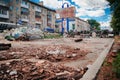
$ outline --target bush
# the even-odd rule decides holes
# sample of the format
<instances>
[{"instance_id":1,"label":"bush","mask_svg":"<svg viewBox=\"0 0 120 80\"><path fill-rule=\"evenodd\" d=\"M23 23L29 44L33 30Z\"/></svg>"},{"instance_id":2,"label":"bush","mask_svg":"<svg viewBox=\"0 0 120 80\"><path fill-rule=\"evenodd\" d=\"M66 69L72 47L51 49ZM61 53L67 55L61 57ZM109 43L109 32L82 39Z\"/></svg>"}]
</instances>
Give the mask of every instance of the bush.
<instances>
[{"instance_id":1,"label":"bush","mask_svg":"<svg viewBox=\"0 0 120 80\"><path fill-rule=\"evenodd\" d=\"M59 38L63 36L61 34L57 34L56 32L56 34L52 33L46 33L45 35L44 33L44 38L48 39Z\"/></svg>"},{"instance_id":2,"label":"bush","mask_svg":"<svg viewBox=\"0 0 120 80\"><path fill-rule=\"evenodd\" d=\"M113 63L113 69L116 74L116 77L119 78L120 78L120 51L116 54L118 54Z\"/></svg>"},{"instance_id":3,"label":"bush","mask_svg":"<svg viewBox=\"0 0 120 80\"><path fill-rule=\"evenodd\" d=\"M8 41L13 41L15 39L11 36L5 36L5 39L10 40Z\"/></svg>"}]
</instances>

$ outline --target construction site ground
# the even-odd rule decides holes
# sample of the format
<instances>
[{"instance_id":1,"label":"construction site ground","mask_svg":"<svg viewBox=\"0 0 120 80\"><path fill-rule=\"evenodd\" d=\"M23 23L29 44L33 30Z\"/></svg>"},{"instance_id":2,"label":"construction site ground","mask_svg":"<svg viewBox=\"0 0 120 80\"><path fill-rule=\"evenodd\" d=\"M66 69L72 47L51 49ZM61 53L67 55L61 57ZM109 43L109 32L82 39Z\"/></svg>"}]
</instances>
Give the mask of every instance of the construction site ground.
<instances>
[{"instance_id":1,"label":"construction site ground","mask_svg":"<svg viewBox=\"0 0 120 80\"><path fill-rule=\"evenodd\" d=\"M38 66L40 64L45 63L45 64L50 63L51 65L47 68L52 67L52 65L59 65L63 67L64 65L65 70L63 70L68 72L66 73L67 72L62 73L65 75L72 71L66 69L76 70L77 71L83 75L84 72L81 72L81 70L86 68L93 64L97 58L98 58L102 51L104 51L109 45L112 41L114 39L108 38L84 38L83 41L78 42L74 42L76 38L62 38L60 39L46 39L31 41L14 41L10 42L5 40L1 40L0 42L7 43L11 43L12 45L12 47L8 50L0 51L0 64L5 64L5 66L9 65L13 63L18 65L23 65L20 62L28 63L24 61L27 61L32 63L36 62L35 63L34 65ZM60 80L60 78L60 76L56 78L55 75L62 75L62 77L64 76L61 74L53 74L56 72L54 71L53 71L54 73L50 72L49 75L47 73L44 75L48 76L46 75L51 76L46 78L43 75L42 78L37 76L36 78L32 79L34 77L30 77L31 75L29 77L25 78L26 76L23 77L17 76L23 80L30 80L28 79L34 80L38 79L47 80ZM13 66L11 72L9 72L9 75L14 75L18 74L19 73L17 67L19 68L19 66L11 65ZM80 79L81 76L77 77L78 78L73 78L74 75L75 77L75 73L73 76L71 73L72 77L72 79L70 75L69 78L70 79L62 78L61 79L66 80L76 80ZM27 69L29 71L28 69L22 67L22 71L27 73ZM41 69L39 70L41 74L43 73L44 69ZM61 70L57 72L55 73L59 73L63 72L60 67L59 69ZM34 69L33 74L31 70L31 73L34 75L38 73L36 72L35 74ZM2 76L0 76L0 78L3 77L6 79L9 77ZM18 63L16 62L16 63L13 61L21 61ZM10 76L9 76L10 79L12 77ZM56 69L55 67L52 69ZM11 67L7 68L8 69ZM52 74L54 75L50 75L51 74ZM13 77L16 78L15 76ZM46 65L42 65L44 66ZM5 74L4 72L3 74ZM13 73L15 74L12 74Z\"/></svg>"}]
</instances>

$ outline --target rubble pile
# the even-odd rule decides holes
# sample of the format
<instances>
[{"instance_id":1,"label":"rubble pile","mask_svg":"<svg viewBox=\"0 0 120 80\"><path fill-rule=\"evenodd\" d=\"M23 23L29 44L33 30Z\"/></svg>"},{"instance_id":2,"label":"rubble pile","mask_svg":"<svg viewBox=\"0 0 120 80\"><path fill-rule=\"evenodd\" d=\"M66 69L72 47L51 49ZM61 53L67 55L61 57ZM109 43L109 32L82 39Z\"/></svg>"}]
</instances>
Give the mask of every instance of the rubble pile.
<instances>
[{"instance_id":1,"label":"rubble pile","mask_svg":"<svg viewBox=\"0 0 120 80\"><path fill-rule=\"evenodd\" d=\"M23 59L27 59L31 58L42 59L48 60L52 62L57 62L61 61L74 60L78 59L84 56L88 53L88 51L80 50L80 48L73 48L69 46L59 45L48 45L50 46L45 46L37 47L37 48L33 46L34 47L19 48L12 48L9 50L5 52L0 54L1 57L0 60L13 59L17 59L15 58L19 59L21 58Z\"/></svg>"},{"instance_id":2,"label":"rubble pile","mask_svg":"<svg viewBox=\"0 0 120 80\"><path fill-rule=\"evenodd\" d=\"M19 51L15 52L9 52L9 49L8 51L4 51L0 52L0 61L13 59L19 59L25 54L22 52L17 52Z\"/></svg>"},{"instance_id":3,"label":"rubble pile","mask_svg":"<svg viewBox=\"0 0 120 80\"><path fill-rule=\"evenodd\" d=\"M23 40L31 40L40 39L44 37L44 36L43 32L39 29L38 28L34 28L28 27L30 28L26 27L18 27L20 28L12 29L10 32L9 30L5 36L5 40L6 39L10 41L19 40L25 41Z\"/></svg>"},{"instance_id":4,"label":"rubble pile","mask_svg":"<svg viewBox=\"0 0 120 80\"><path fill-rule=\"evenodd\" d=\"M76 69L78 70L68 67L66 67L62 65L57 65L52 63L48 61L42 60L40 60L36 62L32 62L28 60L23 60L17 61L16 60L9 62L0 64L0 80L79 80L87 70L87 68L83 69Z\"/></svg>"}]
</instances>

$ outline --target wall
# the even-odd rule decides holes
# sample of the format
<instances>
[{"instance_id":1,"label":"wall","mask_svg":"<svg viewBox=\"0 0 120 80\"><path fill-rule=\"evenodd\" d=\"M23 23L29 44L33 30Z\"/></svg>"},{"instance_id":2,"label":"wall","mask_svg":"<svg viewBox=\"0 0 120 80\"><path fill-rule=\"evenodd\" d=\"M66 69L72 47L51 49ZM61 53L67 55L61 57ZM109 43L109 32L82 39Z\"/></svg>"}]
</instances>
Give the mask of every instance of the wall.
<instances>
[{"instance_id":1,"label":"wall","mask_svg":"<svg viewBox=\"0 0 120 80\"><path fill-rule=\"evenodd\" d=\"M87 22L75 17L73 18L69 18L69 31L72 30L79 31L90 30L90 26ZM62 22L61 19L57 19L57 22L56 22L59 27L60 32L61 30L61 26ZM73 29L73 28L73 23L75 27L75 29Z\"/></svg>"}]
</instances>

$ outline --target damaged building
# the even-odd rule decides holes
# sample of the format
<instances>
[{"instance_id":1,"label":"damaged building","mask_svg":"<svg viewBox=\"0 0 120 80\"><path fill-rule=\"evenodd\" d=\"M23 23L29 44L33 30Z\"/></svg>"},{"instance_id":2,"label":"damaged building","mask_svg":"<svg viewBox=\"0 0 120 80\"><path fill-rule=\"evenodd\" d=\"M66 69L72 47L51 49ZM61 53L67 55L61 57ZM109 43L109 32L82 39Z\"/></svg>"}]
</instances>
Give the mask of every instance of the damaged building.
<instances>
[{"instance_id":1,"label":"damaged building","mask_svg":"<svg viewBox=\"0 0 120 80\"><path fill-rule=\"evenodd\" d=\"M55 26L55 10L53 10L44 6L43 7L43 2L37 3L34 2L30 0L0 0L0 28L1 30L5 29L9 26L14 27L18 27L19 25L33 27L40 28L42 30L46 27L54 28Z\"/></svg>"}]
</instances>

